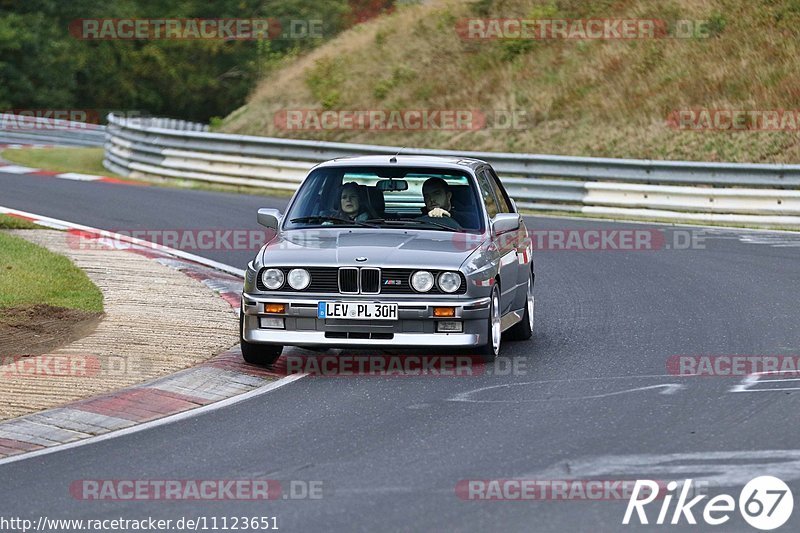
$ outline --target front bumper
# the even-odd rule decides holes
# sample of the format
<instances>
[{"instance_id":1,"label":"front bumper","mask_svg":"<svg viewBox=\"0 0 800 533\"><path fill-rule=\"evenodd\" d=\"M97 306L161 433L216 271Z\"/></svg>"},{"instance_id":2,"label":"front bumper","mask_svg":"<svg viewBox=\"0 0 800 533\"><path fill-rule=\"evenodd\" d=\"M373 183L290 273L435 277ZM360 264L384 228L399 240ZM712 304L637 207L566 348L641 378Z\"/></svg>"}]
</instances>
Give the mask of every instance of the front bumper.
<instances>
[{"instance_id":1,"label":"front bumper","mask_svg":"<svg viewBox=\"0 0 800 533\"><path fill-rule=\"evenodd\" d=\"M257 295L244 293L242 297L243 323L242 335L245 341L253 343L317 347L369 347L390 345L394 347L472 347L487 343L487 322L489 315L489 298L418 300L394 298L350 297L326 295L298 298L294 297ZM328 301L362 303L369 302L398 303L398 320L380 321L325 319L317 319L317 304L321 301ZM458 321L462 323L462 331L458 333L436 333L436 324L438 320ZM284 318L284 329L261 328L260 317ZM438 306L455 307L455 316L451 318L433 318L433 308ZM285 314L265 314L265 303L286 305Z\"/></svg>"}]
</instances>

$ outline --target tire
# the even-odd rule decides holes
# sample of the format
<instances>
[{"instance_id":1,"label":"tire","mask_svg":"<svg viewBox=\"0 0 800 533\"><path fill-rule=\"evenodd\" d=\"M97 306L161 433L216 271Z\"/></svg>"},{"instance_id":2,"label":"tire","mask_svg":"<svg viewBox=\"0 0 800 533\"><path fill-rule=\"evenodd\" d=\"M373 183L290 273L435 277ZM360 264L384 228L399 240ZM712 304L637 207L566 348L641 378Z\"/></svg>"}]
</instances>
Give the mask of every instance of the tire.
<instances>
[{"instance_id":1,"label":"tire","mask_svg":"<svg viewBox=\"0 0 800 533\"><path fill-rule=\"evenodd\" d=\"M508 330L507 335L509 340L521 341L531 339L534 325L534 307L533 278L531 273L528 281L526 297L526 303L523 317L521 321Z\"/></svg>"},{"instance_id":2,"label":"tire","mask_svg":"<svg viewBox=\"0 0 800 533\"><path fill-rule=\"evenodd\" d=\"M240 312L239 322L240 344L242 356L246 363L262 366L270 366L274 364L280 356L284 347L280 345L260 344L250 343L244 340L243 335L243 321L244 313Z\"/></svg>"},{"instance_id":3,"label":"tire","mask_svg":"<svg viewBox=\"0 0 800 533\"><path fill-rule=\"evenodd\" d=\"M481 346L478 352L485 362L491 362L498 356L500 351L502 334L501 335L500 310L500 292L496 283L493 287L490 298L490 311L486 326L487 328L487 337L488 341L485 345Z\"/></svg>"}]
</instances>

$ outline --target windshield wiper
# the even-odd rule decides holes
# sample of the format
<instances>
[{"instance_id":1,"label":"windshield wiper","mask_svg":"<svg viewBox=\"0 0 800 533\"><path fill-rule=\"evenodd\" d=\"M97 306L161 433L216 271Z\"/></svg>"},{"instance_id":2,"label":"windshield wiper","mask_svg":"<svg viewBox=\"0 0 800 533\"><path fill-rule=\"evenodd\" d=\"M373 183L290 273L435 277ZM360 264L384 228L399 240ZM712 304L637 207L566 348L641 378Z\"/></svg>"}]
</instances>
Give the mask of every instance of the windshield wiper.
<instances>
[{"instance_id":1,"label":"windshield wiper","mask_svg":"<svg viewBox=\"0 0 800 533\"><path fill-rule=\"evenodd\" d=\"M385 219L383 218L376 218L372 219L369 219L365 222L381 223L392 224L396 223L402 225L406 225L410 224L419 225L419 224L432 226L454 232L463 231L460 227L458 228L445 224L429 220L423 220L411 218Z\"/></svg>"},{"instance_id":2,"label":"windshield wiper","mask_svg":"<svg viewBox=\"0 0 800 533\"><path fill-rule=\"evenodd\" d=\"M369 223L337 217L321 215L314 215L310 216L299 217L289 220L293 223L308 223L316 221L333 222L338 222L351 225L355 225L363 227L377 228L378 226Z\"/></svg>"}]
</instances>

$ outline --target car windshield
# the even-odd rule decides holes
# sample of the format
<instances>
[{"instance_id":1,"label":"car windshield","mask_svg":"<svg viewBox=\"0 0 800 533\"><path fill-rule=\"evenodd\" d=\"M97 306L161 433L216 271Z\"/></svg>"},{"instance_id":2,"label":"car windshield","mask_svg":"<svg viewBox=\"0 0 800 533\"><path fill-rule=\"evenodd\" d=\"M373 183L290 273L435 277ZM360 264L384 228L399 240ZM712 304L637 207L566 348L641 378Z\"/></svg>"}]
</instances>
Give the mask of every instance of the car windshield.
<instances>
[{"instance_id":1,"label":"car windshield","mask_svg":"<svg viewBox=\"0 0 800 533\"><path fill-rule=\"evenodd\" d=\"M377 228L416 228L429 230L459 232L482 232L484 228L482 213L473 181L467 171L405 167L324 167L313 171L303 183L285 218L284 229L296 229L313 227L362 226Z\"/></svg>"}]
</instances>

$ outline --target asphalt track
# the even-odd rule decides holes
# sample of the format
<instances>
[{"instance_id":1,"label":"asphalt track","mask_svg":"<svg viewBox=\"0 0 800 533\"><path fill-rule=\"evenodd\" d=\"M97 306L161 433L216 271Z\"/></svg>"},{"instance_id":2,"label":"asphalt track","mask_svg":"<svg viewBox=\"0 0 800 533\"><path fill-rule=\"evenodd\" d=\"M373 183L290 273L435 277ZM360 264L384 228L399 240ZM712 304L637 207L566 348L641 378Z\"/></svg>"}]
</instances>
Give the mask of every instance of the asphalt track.
<instances>
[{"instance_id":1,"label":"asphalt track","mask_svg":"<svg viewBox=\"0 0 800 533\"><path fill-rule=\"evenodd\" d=\"M764 383L737 393L742 377L682 377L668 374L667 361L673 355L800 355L800 236L739 230L693 230L586 220L527 218L528 227L538 230L617 230L625 228L663 230L668 244L690 230L701 240L691 249L581 251L541 250L534 253L537 274L535 338L530 342L504 343L501 363L474 377L308 377L254 399L185 420L106 441L0 466L0 517L174 519L189 517L275 516L282 531L620 531L627 501L464 501L456 495L459 480L524 478L541 480L602 479L707 480L715 493L726 492L737 498L744 482L759 475L778 475L800 499L800 394L798 382ZM286 200L199 191L80 182L0 173L0 205L107 229L256 228L257 207L282 207ZM70 496L69 485L81 479L254 479L322 481L323 498L268 501L84 501ZM736 512L725 526L660 526L668 530L754 531ZM243 269L251 251L190 251ZM800 509L781 530L800 530ZM652 504L647 515L654 522L660 504Z\"/></svg>"}]
</instances>

